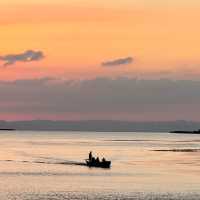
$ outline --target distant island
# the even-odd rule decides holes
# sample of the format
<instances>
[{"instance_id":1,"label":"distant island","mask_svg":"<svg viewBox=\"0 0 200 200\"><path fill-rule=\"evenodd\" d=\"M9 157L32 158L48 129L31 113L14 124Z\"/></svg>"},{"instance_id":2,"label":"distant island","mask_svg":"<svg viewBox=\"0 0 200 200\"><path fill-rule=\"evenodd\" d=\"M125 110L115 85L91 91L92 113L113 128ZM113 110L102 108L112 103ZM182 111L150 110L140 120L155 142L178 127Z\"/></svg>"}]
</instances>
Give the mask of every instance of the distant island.
<instances>
[{"instance_id":1,"label":"distant island","mask_svg":"<svg viewBox=\"0 0 200 200\"><path fill-rule=\"evenodd\" d=\"M171 132L182 133L191 133L195 134L200 133L199 131L189 131L192 130L198 130L200 126L200 122L188 121L183 120L171 121L131 121L109 120L79 120L75 121L53 120L44 120L10 121L0 120L0 129L5 131L6 130L10 131L14 130L23 131L23 130L28 131L74 131L107 132L163 132L167 133ZM183 131L172 131L174 130L185 130Z\"/></svg>"},{"instance_id":2,"label":"distant island","mask_svg":"<svg viewBox=\"0 0 200 200\"><path fill-rule=\"evenodd\" d=\"M200 134L200 129L196 130L198 131L172 131L169 133L173 133L184 134Z\"/></svg>"},{"instance_id":3,"label":"distant island","mask_svg":"<svg viewBox=\"0 0 200 200\"><path fill-rule=\"evenodd\" d=\"M15 131L17 129L7 128L0 128L0 131Z\"/></svg>"}]
</instances>

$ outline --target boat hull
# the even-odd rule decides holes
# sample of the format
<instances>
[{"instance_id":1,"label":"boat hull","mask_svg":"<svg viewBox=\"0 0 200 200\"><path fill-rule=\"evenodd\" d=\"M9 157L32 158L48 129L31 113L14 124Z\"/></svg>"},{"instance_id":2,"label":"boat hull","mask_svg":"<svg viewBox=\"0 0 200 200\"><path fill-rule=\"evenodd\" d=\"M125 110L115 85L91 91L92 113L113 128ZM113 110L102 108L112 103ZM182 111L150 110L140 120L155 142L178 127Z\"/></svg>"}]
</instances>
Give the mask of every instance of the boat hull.
<instances>
[{"instance_id":1,"label":"boat hull","mask_svg":"<svg viewBox=\"0 0 200 200\"><path fill-rule=\"evenodd\" d=\"M111 164L111 161L97 162L92 162L88 160L86 160L86 164L88 167L92 167L105 168L110 168Z\"/></svg>"}]
</instances>

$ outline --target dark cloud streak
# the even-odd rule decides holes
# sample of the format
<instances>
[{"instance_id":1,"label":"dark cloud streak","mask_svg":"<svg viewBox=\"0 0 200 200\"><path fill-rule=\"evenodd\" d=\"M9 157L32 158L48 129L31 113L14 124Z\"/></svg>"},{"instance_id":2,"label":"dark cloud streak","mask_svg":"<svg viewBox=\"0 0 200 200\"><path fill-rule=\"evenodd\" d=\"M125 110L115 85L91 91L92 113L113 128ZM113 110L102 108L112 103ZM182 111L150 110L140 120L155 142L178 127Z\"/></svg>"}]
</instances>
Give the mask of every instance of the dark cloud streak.
<instances>
[{"instance_id":1,"label":"dark cloud streak","mask_svg":"<svg viewBox=\"0 0 200 200\"><path fill-rule=\"evenodd\" d=\"M28 50L20 54L7 54L9 55L0 56L0 60L4 61L4 64L2 65L7 66L12 65L16 63L17 62L27 62L38 61L44 58L44 55L42 51L41 51Z\"/></svg>"},{"instance_id":2,"label":"dark cloud streak","mask_svg":"<svg viewBox=\"0 0 200 200\"><path fill-rule=\"evenodd\" d=\"M107 67L112 67L116 66L125 65L131 64L134 60L132 57L128 57L124 58L121 58L113 60L103 62L101 65Z\"/></svg>"}]
</instances>

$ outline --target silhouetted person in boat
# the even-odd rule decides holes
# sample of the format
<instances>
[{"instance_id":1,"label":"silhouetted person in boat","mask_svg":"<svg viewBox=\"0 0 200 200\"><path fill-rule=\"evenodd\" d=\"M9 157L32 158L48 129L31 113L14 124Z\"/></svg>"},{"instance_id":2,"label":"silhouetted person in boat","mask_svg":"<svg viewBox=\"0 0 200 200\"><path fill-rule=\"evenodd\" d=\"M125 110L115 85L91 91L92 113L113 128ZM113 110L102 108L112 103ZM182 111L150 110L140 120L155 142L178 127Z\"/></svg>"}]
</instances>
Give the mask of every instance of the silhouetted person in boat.
<instances>
[{"instance_id":1,"label":"silhouetted person in boat","mask_svg":"<svg viewBox=\"0 0 200 200\"><path fill-rule=\"evenodd\" d=\"M95 157L92 157L91 162L94 163L95 163Z\"/></svg>"},{"instance_id":2,"label":"silhouetted person in boat","mask_svg":"<svg viewBox=\"0 0 200 200\"><path fill-rule=\"evenodd\" d=\"M89 155L89 159L91 162L92 158L92 151L90 151Z\"/></svg>"},{"instance_id":3,"label":"silhouetted person in boat","mask_svg":"<svg viewBox=\"0 0 200 200\"><path fill-rule=\"evenodd\" d=\"M99 157L96 158L96 159L97 164L98 163L100 162Z\"/></svg>"}]
</instances>

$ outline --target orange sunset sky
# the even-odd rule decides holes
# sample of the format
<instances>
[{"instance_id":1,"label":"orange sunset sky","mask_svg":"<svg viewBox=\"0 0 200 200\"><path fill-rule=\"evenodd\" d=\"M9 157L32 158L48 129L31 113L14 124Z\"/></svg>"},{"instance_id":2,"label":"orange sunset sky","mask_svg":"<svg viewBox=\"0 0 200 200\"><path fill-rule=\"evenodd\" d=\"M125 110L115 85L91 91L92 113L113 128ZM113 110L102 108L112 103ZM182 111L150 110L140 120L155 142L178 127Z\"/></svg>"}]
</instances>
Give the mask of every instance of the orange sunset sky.
<instances>
[{"instance_id":1,"label":"orange sunset sky","mask_svg":"<svg viewBox=\"0 0 200 200\"><path fill-rule=\"evenodd\" d=\"M112 0L97 0L93 1L87 0L31 0L27 1L23 0L7 0L0 2L0 11L1 15L0 22L0 40L1 46L0 51L0 55L15 54L21 53L29 49L42 51L45 55L45 59L38 62L22 63L24 62L16 62L13 66L1 68L0 78L8 80L26 78L52 77L73 78L80 78L102 76L124 76L129 75L136 76L171 77L175 78L184 77L194 77L199 74L200 30L198 25L200 2L196 0L166 0L162 1L156 0L120 0L116 1ZM124 67L109 68L101 67L102 62L130 56L134 58L134 62Z\"/></svg>"},{"instance_id":2,"label":"orange sunset sky","mask_svg":"<svg viewBox=\"0 0 200 200\"><path fill-rule=\"evenodd\" d=\"M1 0L0 5L0 95L0 119L102 119L155 120L174 120L178 119L199 120L200 84L199 78L200 72L200 28L199 24L200 14L200 0L194 0L95 0Z\"/></svg>"}]
</instances>

